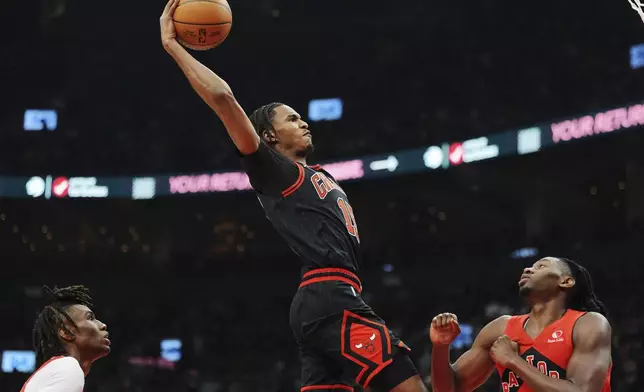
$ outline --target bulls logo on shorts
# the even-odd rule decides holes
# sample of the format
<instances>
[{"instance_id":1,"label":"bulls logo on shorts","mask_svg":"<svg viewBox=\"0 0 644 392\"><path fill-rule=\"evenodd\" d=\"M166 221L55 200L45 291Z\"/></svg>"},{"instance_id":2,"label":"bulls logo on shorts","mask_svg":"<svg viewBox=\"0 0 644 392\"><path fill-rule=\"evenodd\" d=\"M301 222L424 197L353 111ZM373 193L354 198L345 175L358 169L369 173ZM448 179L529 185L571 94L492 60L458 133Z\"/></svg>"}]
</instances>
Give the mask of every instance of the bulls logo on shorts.
<instances>
[{"instance_id":1,"label":"bulls logo on shorts","mask_svg":"<svg viewBox=\"0 0 644 392\"><path fill-rule=\"evenodd\" d=\"M388 330L385 325L364 318L345 310L343 319L341 335L342 355L346 358L359 365L362 369L356 378L356 382L366 388L371 380L383 369L392 362L392 353L391 338Z\"/></svg>"}]
</instances>

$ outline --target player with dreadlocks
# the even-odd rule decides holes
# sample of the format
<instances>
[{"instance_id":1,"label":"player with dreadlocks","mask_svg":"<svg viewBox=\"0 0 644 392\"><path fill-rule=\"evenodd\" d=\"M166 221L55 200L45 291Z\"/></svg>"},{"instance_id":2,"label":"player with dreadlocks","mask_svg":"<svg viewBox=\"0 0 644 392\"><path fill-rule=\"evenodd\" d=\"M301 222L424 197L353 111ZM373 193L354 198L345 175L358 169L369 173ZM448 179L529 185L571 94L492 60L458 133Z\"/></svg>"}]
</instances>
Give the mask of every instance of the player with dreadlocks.
<instances>
[{"instance_id":1,"label":"player with dreadlocks","mask_svg":"<svg viewBox=\"0 0 644 392\"><path fill-rule=\"evenodd\" d=\"M220 118L238 151L247 174L268 219L302 261L301 282L291 305L290 324L300 349L302 392L311 391L321 392L337 390L353 391L353 385L370 386L378 391L423 392L427 390L408 355L408 349L361 298L362 285L358 276L360 264L360 239L353 211L345 192L330 174L318 165L307 165L307 157L313 150L312 136L307 124L295 110L281 103L268 104L255 111L249 118L236 100L229 85L187 52L177 41L172 16L179 0L169 0L160 19L162 45L186 76L192 87Z\"/></svg>"},{"instance_id":2,"label":"player with dreadlocks","mask_svg":"<svg viewBox=\"0 0 644 392\"><path fill-rule=\"evenodd\" d=\"M431 321L430 336L433 345L431 377L434 392L471 392L485 382L496 367L500 375L502 392L610 392L611 354L611 328L607 319L607 308L596 297L589 272L579 264L569 259L548 257L538 261L531 267L525 269L519 280L519 293L531 308L530 314L518 316L503 316L493 321L483 328L475 340L470 350L465 353L451 366L449 359L449 346L460 332L456 316L448 313L439 314Z\"/></svg>"},{"instance_id":3,"label":"player with dreadlocks","mask_svg":"<svg viewBox=\"0 0 644 392\"><path fill-rule=\"evenodd\" d=\"M68 287L51 289L44 285L44 290L53 301L41 311L36 320L33 332L33 340L38 370L29 378L20 392L36 392L40 391L55 392L82 392L84 385L85 377L88 373L93 362L107 355L110 351L110 342L108 338L107 326L98 320L91 309L93 305L89 290L83 286L78 285Z\"/></svg>"}]
</instances>

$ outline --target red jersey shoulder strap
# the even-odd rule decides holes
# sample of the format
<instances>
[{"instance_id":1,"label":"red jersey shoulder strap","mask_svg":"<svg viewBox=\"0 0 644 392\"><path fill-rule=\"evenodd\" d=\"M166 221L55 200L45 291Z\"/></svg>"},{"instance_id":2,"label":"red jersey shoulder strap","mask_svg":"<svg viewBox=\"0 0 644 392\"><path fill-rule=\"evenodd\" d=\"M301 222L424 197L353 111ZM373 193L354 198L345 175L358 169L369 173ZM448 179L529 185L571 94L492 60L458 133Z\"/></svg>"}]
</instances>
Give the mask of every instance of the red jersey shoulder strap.
<instances>
[{"instance_id":1,"label":"red jersey shoulder strap","mask_svg":"<svg viewBox=\"0 0 644 392\"><path fill-rule=\"evenodd\" d=\"M523 336L522 333L523 332L525 323L529 316L529 313L524 315L517 315L510 317L504 332L511 340L516 341L520 339Z\"/></svg>"},{"instance_id":2,"label":"red jersey shoulder strap","mask_svg":"<svg viewBox=\"0 0 644 392\"><path fill-rule=\"evenodd\" d=\"M567 323L571 323L574 325L578 319L587 313L587 312L583 311L579 311L570 309L567 309L565 314L563 318L565 319L564 322Z\"/></svg>"},{"instance_id":3,"label":"red jersey shoulder strap","mask_svg":"<svg viewBox=\"0 0 644 392\"><path fill-rule=\"evenodd\" d=\"M563 329L565 337L570 340L571 345L573 342L573 335L574 327L578 320L588 312L579 311L568 309L564 315L561 321L560 325L561 329Z\"/></svg>"}]
</instances>

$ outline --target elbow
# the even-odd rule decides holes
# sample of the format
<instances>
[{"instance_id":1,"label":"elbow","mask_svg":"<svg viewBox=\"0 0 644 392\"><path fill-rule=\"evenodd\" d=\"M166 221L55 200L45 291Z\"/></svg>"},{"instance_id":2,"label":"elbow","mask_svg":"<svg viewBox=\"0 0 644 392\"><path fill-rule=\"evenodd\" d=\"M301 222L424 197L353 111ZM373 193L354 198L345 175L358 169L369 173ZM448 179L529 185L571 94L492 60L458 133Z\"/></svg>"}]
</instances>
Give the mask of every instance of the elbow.
<instances>
[{"instance_id":1,"label":"elbow","mask_svg":"<svg viewBox=\"0 0 644 392\"><path fill-rule=\"evenodd\" d=\"M235 102L235 98L233 93L231 89L227 87L222 87L210 89L209 94L210 92L210 98L212 102L219 105L228 104Z\"/></svg>"},{"instance_id":2,"label":"elbow","mask_svg":"<svg viewBox=\"0 0 644 392\"><path fill-rule=\"evenodd\" d=\"M207 95L208 96L204 97L206 101L209 105L217 114L220 118L232 107L236 104L236 100L231 90L227 89L217 89L215 90L209 90Z\"/></svg>"}]
</instances>

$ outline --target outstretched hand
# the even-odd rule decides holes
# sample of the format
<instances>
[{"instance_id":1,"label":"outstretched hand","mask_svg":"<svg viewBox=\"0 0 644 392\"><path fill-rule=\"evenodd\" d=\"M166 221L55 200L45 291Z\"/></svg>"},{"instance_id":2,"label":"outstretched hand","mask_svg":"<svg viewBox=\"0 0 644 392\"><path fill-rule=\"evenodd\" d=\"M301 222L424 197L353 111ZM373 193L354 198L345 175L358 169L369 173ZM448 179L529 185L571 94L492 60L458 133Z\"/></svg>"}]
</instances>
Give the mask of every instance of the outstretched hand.
<instances>
[{"instance_id":1,"label":"outstretched hand","mask_svg":"<svg viewBox=\"0 0 644 392\"><path fill-rule=\"evenodd\" d=\"M165 7L160 19L161 40L163 45L166 46L171 42L176 39L176 32L173 20L173 16L176 9L178 5L180 0L169 0Z\"/></svg>"}]
</instances>

